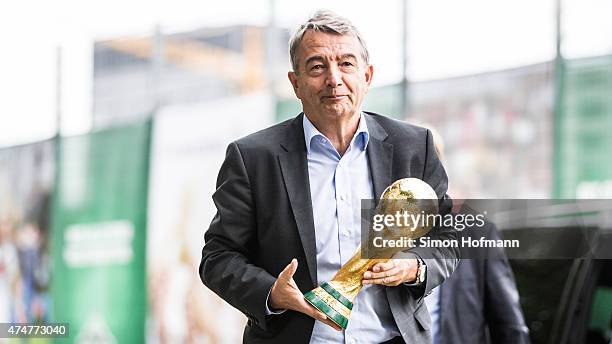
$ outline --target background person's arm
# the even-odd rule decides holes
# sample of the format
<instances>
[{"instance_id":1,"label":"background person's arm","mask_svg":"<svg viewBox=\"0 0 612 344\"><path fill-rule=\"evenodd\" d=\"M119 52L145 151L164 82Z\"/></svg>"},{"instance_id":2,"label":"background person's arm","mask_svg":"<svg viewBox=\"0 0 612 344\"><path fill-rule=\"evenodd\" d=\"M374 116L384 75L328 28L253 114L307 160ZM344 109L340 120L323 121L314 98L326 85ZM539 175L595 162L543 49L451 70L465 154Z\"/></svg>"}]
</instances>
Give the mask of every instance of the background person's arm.
<instances>
[{"instance_id":1,"label":"background person's arm","mask_svg":"<svg viewBox=\"0 0 612 344\"><path fill-rule=\"evenodd\" d=\"M485 270L485 319L487 323L492 343L509 344L522 344L530 342L528 331L520 305L515 279L507 258L502 248L489 248L487 260L484 262ZM487 235L488 239L498 240L500 237L494 224L487 223L488 230Z\"/></svg>"}]
</instances>

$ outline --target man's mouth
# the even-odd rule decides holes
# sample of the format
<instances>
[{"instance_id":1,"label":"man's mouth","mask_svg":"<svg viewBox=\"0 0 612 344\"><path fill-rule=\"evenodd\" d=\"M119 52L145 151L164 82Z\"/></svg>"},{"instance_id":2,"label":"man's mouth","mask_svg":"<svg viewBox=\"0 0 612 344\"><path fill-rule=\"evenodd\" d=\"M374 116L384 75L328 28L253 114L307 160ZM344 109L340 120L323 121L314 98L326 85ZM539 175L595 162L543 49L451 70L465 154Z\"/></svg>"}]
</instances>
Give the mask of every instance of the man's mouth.
<instances>
[{"instance_id":1,"label":"man's mouth","mask_svg":"<svg viewBox=\"0 0 612 344\"><path fill-rule=\"evenodd\" d=\"M326 100L340 100L345 98L346 97L348 96L344 95L330 95L328 96L323 96L323 99Z\"/></svg>"}]
</instances>

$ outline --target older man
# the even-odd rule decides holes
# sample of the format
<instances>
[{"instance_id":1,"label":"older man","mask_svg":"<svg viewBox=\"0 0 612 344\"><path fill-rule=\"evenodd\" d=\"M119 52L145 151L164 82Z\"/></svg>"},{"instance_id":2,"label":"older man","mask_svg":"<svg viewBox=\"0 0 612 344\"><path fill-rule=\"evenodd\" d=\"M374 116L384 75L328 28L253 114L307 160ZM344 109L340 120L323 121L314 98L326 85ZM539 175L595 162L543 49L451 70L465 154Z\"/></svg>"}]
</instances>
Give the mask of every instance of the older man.
<instances>
[{"instance_id":1,"label":"older man","mask_svg":"<svg viewBox=\"0 0 612 344\"><path fill-rule=\"evenodd\" d=\"M322 313L305 301L302 293L329 279L352 256L360 241L360 200L377 199L388 185L399 178L414 177L424 180L437 192L442 210L449 209L446 173L435 153L431 133L427 130L361 110L361 105L370 85L374 72L364 40L349 21L328 11L318 11L299 28L290 40L290 54L293 70L288 75L296 95L301 100L303 112L294 118L231 143L219 174L216 191L212 197L218 210L206 234L200 267L202 281L225 300L245 314L249 319L244 335L244 342L297 343L430 343L430 318L422 298L452 273L457 263L457 252L452 249L418 249L401 253L387 263L376 265L362 276L364 287L355 300L348 327L343 332ZM435 233L440 238L454 238L452 230L439 228Z\"/></svg>"}]
</instances>

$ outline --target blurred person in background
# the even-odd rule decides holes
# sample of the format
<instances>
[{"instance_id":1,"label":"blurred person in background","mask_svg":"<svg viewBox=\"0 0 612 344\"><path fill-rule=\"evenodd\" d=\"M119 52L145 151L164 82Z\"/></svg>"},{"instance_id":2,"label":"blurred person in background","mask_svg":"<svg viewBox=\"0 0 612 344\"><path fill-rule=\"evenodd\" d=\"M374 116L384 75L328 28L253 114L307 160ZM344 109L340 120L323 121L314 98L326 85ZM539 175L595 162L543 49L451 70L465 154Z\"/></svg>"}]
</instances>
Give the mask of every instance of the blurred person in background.
<instances>
[{"instance_id":1,"label":"blurred person in background","mask_svg":"<svg viewBox=\"0 0 612 344\"><path fill-rule=\"evenodd\" d=\"M50 261L48 252L49 214L51 194L35 186L32 191L27 202L26 216L25 221L17 228L15 241L19 259L25 309L27 322L31 324L39 324L47 322L50 316L49 311Z\"/></svg>"},{"instance_id":2,"label":"blurred person in background","mask_svg":"<svg viewBox=\"0 0 612 344\"><path fill-rule=\"evenodd\" d=\"M302 293L329 279L353 254L361 240L361 199L377 199L388 185L401 178L412 177L423 179L435 190L440 200L441 212L450 211L451 203L446 195L447 177L434 149L429 130L361 110L361 105L370 85L374 71L364 42L356 28L348 20L328 11L318 11L299 28L290 41L290 54L293 70L288 75L296 95L302 103L303 113L292 119L231 143L220 171L213 197L217 212L206 234L200 267L200 276L205 285L249 318L243 339L246 343L430 343L430 318L423 300L424 295L450 275L457 263L457 250L453 248L416 249L401 253L389 262L377 264L363 275L364 287L356 298L347 329L343 331L322 313L305 301ZM451 228L438 228L432 236L441 240L455 238ZM448 259L421 259L424 255Z\"/></svg>"},{"instance_id":3,"label":"blurred person in background","mask_svg":"<svg viewBox=\"0 0 612 344\"><path fill-rule=\"evenodd\" d=\"M14 226L14 222L7 217L0 220L0 323L17 322L26 322L26 317L22 299L23 290L19 265L19 261L16 246L13 238Z\"/></svg>"},{"instance_id":4,"label":"blurred person in background","mask_svg":"<svg viewBox=\"0 0 612 344\"><path fill-rule=\"evenodd\" d=\"M19 228L16 242L20 265L21 276L23 289L23 299L26 306L26 316L29 323L37 324L45 322L46 310L47 308L45 294L48 282L48 274L41 271L43 268L43 258L41 250L42 239L41 238L41 232L38 225L32 221L28 221Z\"/></svg>"},{"instance_id":5,"label":"blurred person in background","mask_svg":"<svg viewBox=\"0 0 612 344\"><path fill-rule=\"evenodd\" d=\"M513 344L530 343L529 334L519 302L519 295L513 273L502 247L472 249L467 258L461 259L454 273L448 279L424 299L431 314L433 344L463 344L480 343ZM477 239L483 236L489 239L496 240L500 238L496 225L486 220L485 225L477 230L464 229L459 235ZM430 126L422 125L432 131L436 152L442 161L444 158L444 142L436 130ZM461 201L454 198L453 205L460 212Z\"/></svg>"}]
</instances>

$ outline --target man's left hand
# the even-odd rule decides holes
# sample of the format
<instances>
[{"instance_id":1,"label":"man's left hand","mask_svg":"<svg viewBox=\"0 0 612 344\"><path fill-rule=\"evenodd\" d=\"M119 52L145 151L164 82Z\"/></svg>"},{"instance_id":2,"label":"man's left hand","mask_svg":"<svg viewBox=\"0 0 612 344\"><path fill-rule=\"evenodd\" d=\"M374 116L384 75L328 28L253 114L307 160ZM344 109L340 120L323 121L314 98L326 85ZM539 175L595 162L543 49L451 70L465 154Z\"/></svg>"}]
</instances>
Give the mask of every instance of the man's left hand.
<instances>
[{"instance_id":1,"label":"man's left hand","mask_svg":"<svg viewBox=\"0 0 612 344\"><path fill-rule=\"evenodd\" d=\"M418 264L417 259L391 259L386 262L373 265L370 270L366 271L364 274L362 282L364 285L369 284L378 284L388 286L396 286L405 283L413 283L416 279Z\"/></svg>"}]
</instances>

